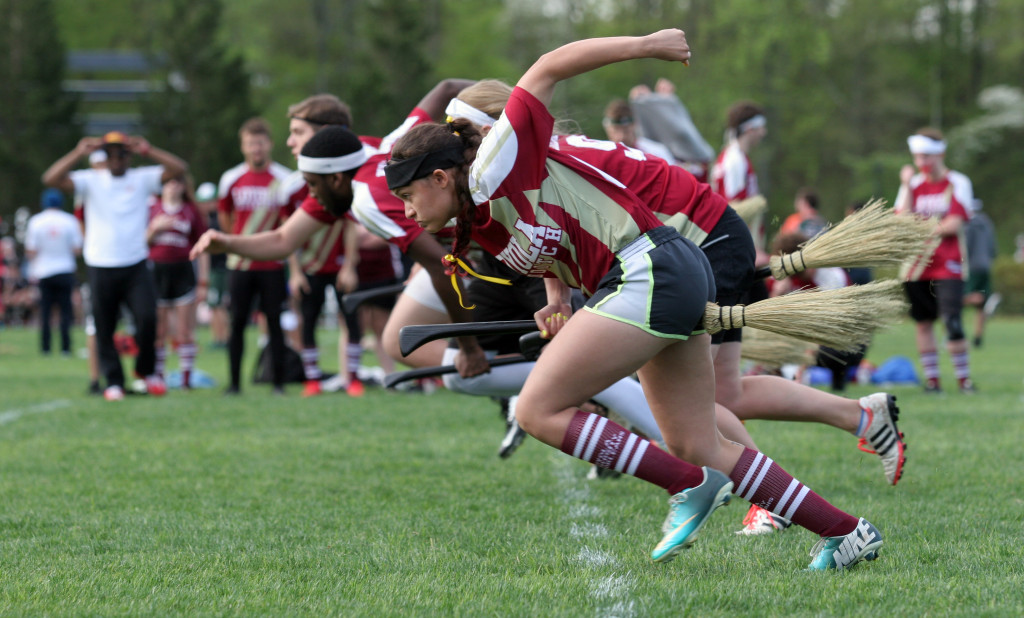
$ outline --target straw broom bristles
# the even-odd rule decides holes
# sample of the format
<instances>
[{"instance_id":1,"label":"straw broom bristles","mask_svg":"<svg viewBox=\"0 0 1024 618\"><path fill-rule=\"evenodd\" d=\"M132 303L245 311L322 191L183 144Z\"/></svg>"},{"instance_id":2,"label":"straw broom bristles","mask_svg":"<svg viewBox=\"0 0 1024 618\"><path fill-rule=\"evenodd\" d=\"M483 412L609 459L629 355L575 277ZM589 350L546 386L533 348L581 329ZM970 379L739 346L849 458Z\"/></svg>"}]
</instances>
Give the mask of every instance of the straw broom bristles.
<instances>
[{"instance_id":1,"label":"straw broom bristles","mask_svg":"<svg viewBox=\"0 0 1024 618\"><path fill-rule=\"evenodd\" d=\"M779 280L807 269L834 266L848 267L899 264L921 253L929 237L933 235L935 222L918 217L906 216L897 216L885 206L885 200L877 198L833 227L829 227L819 235L804 243L799 251L789 254L771 256L769 264L772 276Z\"/></svg>"},{"instance_id":2,"label":"straw broom bristles","mask_svg":"<svg viewBox=\"0 0 1024 618\"><path fill-rule=\"evenodd\" d=\"M729 204L749 226L756 218L766 212L768 205L766 199L761 195L757 195L743 200L732 202Z\"/></svg>"},{"instance_id":3,"label":"straw broom bristles","mask_svg":"<svg viewBox=\"0 0 1024 618\"><path fill-rule=\"evenodd\" d=\"M799 291L746 305L721 307L714 303L707 303L704 324L710 335L722 330L749 326L819 344L841 351L852 351L869 342L873 331L890 325L905 315L907 305L900 282L896 280L885 280L862 285L829 290Z\"/></svg>"},{"instance_id":4,"label":"straw broom bristles","mask_svg":"<svg viewBox=\"0 0 1024 618\"><path fill-rule=\"evenodd\" d=\"M742 358L770 367L780 367L786 364L808 365L814 363L818 347L805 341L791 337L755 328L748 328L744 330L741 352Z\"/></svg>"}]
</instances>

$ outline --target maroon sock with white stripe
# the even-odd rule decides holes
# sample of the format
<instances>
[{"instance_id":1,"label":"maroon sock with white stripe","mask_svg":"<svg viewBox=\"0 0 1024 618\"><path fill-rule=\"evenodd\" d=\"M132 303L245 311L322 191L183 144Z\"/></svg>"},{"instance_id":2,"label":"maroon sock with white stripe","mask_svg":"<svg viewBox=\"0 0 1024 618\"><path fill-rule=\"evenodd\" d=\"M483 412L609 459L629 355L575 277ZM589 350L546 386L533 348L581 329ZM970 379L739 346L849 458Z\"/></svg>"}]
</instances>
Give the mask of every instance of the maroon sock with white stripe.
<instances>
[{"instance_id":1,"label":"maroon sock with white stripe","mask_svg":"<svg viewBox=\"0 0 1024 618\"><path fill-rule=\"evenodd\" d=\"M197 346L193 343L183 343L178 346L179 366L182 377L182 384L184 388L190 388L190 377L194 365L197 352Z\"/></svg>"},{"instance_id":2,"label":"maroon sock with white stripe","mask_svg":"<svg viewBox=\"0 0 1024 618\"><path fill-rule=\"evenodd\" d=\"M963 380L970 377L969 360L968 352L966 352L951 355L951 359L953 364L955 377L959 380Z\"/></svg>"},{"instance_id":3,"label":"maroon sock with white stripe","mask_svg":"<svg viewBox=\"0 0 1024 618\"><path fill-rule=\"evenodd\" d=\"M746 448L729 476L735 485L734 493L755 504L822 536L838 536L847 534L857 528L858 518L839 510L791 476L772 460L762 453Z\"/></svg>"},{"instance_id":4,"label":"maroon sock with white stripe","mask_svg":"<svg viewBox=\"0 0 1024 618\"><path fill-rule=\"evenodd\" d=\"M664 488L672 495L700 484L704 481L704 473L701 468L681 460L653 445L647 440L602 416L578 410L571 421L562 442L561 451L604 468L631 475Z\"/></svg>"},{"instance_id":5,"label":"maroon sock with white stripe","mask_svg":"<svg viewBox=\"0 0 1024 618\"><path fill-rule=\"evenodd\" d=\"M186 344L180 344L177 351L179 358L179 369L183 372L189 372L193 369L197 352L197 346L193 343L188 343Z\"/></svg>"},{"instance_id":6,"label":"maroon sock with white stripe","mask_svg":"<svg viewBox=\"0 0 1024 618\"><path fill-rule=\"evenodd\" d=\"M923 372L926 379L938 379L940 376L938 352L932 349L932 351L922 352L920 354L920 360Z\"/></svg>"}]
</instances>

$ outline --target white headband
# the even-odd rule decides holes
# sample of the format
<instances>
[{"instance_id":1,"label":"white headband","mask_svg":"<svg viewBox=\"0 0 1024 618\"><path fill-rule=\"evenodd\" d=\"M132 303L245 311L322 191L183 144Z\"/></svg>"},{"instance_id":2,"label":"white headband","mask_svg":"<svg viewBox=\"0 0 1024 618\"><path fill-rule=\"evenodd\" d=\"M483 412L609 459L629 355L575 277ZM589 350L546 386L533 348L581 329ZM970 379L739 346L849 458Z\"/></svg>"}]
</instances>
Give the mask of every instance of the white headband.
<instances>
[{"instance_id":1,"label":"white headband","mask_svg":"<svg viewBox=\"0 0 1024 618\"><path fill-rule=\"evenodd\" d=\"M909 137L907 141L909 149L912 154L933 155L944 154L946 150L946 142L943 140L936 140L924 135L916 134Z\"/></svg>"},{"instance_id":2,"label":"white headband","mask_svg":"<svg viewBox=\"0 0 1024 618\"><path fill-rule=\"evenodd\" d=\"M364 149L345 155L337 157L311 157L300 155L298 157L298 167L299 171L317 174L330 174L339 172L343 172L355 169L361 166L366 162L368 158Z\"/></svg>"},{"instance_id":3,"label":"white headband","mask_svg":"<svg viewBox=\"0 0 1024 618\"><path fill-rule=\"evenodd\" d=\"M766 120L765 116L758 114L739 124L736 130L738 136L749 130L764 127L766 126Z\"/></svg>"},{"instance_id":4,"label":"white headband","mask_svg":"<svg viewBox=\"0 0 1024 618\"><path fill-rule=\"evenodd\" d=\"M452 98L445 110L445 114L450 118L465 118L480 126L491 126L495 124L497 120L484 112L457 98Z\"/></svg>"}]
</instances>

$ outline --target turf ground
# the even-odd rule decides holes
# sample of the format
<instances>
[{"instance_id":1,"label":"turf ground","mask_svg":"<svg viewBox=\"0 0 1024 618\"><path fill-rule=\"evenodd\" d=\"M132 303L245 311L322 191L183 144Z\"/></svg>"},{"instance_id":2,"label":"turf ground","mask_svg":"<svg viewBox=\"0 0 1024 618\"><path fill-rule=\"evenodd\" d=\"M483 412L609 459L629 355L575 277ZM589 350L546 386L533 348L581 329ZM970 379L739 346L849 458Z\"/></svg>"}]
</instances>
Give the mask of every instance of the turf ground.
<instances>
[{"instance_id":1,"label":"turf ground","mask_svg":"<svg viewBox=\"0 0 1024 618\"><path fill-rule=\"evenodd\" d=\"M855 437L824 426L759 422L747 425L762 448L800 479L845 510L871 518L887 538L879 560L842 573L804 573L815 536L799 528L771 537L737 538L733 533L747 509L741 501L714 514L696 545L666 566L648 560L667 508L662 491L631 478L588 482L584 464L529 439L509 461L495 456L504 429L494 402L440 391L430 396L370 390L360 400L334 394L303 400L296 385L283 397L272 397L268 387L248 385L240 398L224 398L218 389L109 403L85 393L85 361L38 356L34 331L10 329L0 332L0 610L1 615L620 616L741 615L1024 615L1024 447L1024 320L992 321L985 347L971 356L979 394L926 396L915 387L895 387L910 458L898 488L886 485L877 457L857 451ZM867 357L877 362L898 353L914 357L912 328L905 324L877 339ZM203 349L198 366L223 381L226 353ZM948 357L942 356L945 382L952 385ZM854 385L848 394L856 397L874 390Z\"/></svg>"}]
</instances>

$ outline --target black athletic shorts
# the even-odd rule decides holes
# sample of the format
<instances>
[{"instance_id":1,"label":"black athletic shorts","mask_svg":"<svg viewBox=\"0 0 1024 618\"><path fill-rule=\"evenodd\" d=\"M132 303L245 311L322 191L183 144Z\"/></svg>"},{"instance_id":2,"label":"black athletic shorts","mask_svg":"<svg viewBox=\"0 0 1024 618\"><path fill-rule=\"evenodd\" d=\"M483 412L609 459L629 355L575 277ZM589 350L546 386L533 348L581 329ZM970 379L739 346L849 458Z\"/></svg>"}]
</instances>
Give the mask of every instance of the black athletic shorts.
<instances>
[{"instance_id":1,"label":"black athletic shorts","mask_svg":"<svg viewBox=\"0 0 1024 618\"><path fill-rule=\"evenodd\" d=\"M721 306L733 306L741 303L754 282L756 252L749 228L739 215L730 207L725 210L720 220L712 229L700 247L710 263L714 277L717 291L715 302ZM742 337L742 329L722 330L712 336L712 343L717 344L725 342L740 341Z\"/></svg>"},{"instance_id":2,"label":"black athletic shorts","mask_svg":"<svg viewBox=\"0 0 1024 618\"><path fill-rule=\"evenodd\" d=\"M957 316L962 312L964 283L961 279L945 279L941 280L911 281L904 284L910 304L910 315L915 322L934 322L940 317L944 318Z\"/></svg>"},{"instance_id":3,"label":"black athletic shorts","mask_svg":"<svg viewBox=\"0 0 1024 618\"><path fill-rule=\"evenodd\" d=\"M154 262L152 268L157 294L157 305L162 307L171 306L177 306L189 303L196 299L196 281L194 269L191 262L172 262L168 263Z\"/></svg>"},{"instance_id":4,"label":"black athletic shorts","mask_svg":"<svg viewBox=\"0 0 1024 618\"><path fill-rule=\"evenodd\" d=\"M600 281L598 289L585 305L584 310L635 326L654 336L682 340L705 332L704 319L706 303L715 298L716 289L711 267L705 255L690 241L683 238L674 227L662 226L651 230L617 252L614 266Z\"/></svg>"}]
</instances>

